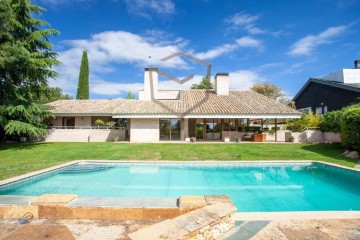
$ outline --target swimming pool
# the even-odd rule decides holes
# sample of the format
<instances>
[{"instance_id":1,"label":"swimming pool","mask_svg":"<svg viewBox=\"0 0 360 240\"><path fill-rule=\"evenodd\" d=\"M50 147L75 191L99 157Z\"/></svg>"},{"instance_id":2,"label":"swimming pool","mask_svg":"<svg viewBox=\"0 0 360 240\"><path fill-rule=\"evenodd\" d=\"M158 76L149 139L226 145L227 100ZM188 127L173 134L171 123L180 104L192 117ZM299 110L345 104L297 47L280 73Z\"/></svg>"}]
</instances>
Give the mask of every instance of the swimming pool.
<instances>
[{"instance_id":1,"label":"swimming pool","mask_svg":"<svg viewBox=\"0 0 360 240\"><path fill-rule=\"evenodd\" d=\"M66 167L0 186L0 195L26 195L37 196L50 193L74 193L81 197L105 197L176 198L182 195L204 195L225 194L231 197L239 212L311 211L360 210L360 172L336 167L321 163L301 162L292 163L288 162L275 163L263 162L219 162L191 163L187 162L137 163L109 163L81 162Z\"/></svg>"}]
</instances>

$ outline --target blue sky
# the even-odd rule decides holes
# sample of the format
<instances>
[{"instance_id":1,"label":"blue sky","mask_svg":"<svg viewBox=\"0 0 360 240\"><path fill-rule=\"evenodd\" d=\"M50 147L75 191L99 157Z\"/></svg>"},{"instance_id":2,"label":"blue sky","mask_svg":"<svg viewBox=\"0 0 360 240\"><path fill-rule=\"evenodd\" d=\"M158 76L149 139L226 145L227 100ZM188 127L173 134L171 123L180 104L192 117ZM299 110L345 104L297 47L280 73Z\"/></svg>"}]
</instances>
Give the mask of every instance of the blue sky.
<instances>
[{"instance_id":1,"label":"blue sky","mask_svg":"<svg viewBox=\"0 0 360 240\"><path fill-rule=\"evenodd\" d=\"M59 74L58 80L50 80L50 85L61 87L66 92L75 97L82 51L87 49L90 66L90 98L95 99L123 98L129 90L135 93L142 88L144 67L147 67L151 55L151 65L178 77L194 74L195 78L183 85L178 84L160 77L160 89L176 89L187 88L207 73L205 67L182 58L178 58L163 63L160 59L178 51L191 54L212 64L212 74L219 72L228 72L230 76L230 88L239 90L248 89L255 83L269 81L281 87L287 96L292 97L310 77L321 77L342 68L353 68L353 61L360 58L360 0L311 0L274 1L244 0L240 1L212 0L32 0L36 4L45 7L48 11L41 16L62 33L58 36L51 39L59 55L59 59L63 64L56 69Z\"/></svg>"}]
</instances>

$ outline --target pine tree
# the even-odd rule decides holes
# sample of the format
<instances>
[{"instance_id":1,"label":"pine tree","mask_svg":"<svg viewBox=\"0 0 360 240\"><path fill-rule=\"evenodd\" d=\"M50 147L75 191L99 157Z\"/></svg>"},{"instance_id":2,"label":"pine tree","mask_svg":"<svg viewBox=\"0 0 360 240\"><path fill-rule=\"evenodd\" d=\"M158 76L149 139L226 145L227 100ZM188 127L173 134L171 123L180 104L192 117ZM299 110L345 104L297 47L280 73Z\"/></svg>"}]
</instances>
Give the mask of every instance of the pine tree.
<instances>
[{"instance_id":1,"label":"pine tree","mask_svg":"<svg viewBox=\"0 0 360 240\"><path fill-rule=\"evenodd\" d=\"M135 96L134 95L130 90L127 94L126 99L135 99Z\"/></svg>"},{"instance_id":2,"label":"pine tree","mask_svg":"<svg viewBox=\"0 0 360 240\"><path fill-rule=\"evenodd\" d=\"M44 95L48 88L48 79L57 77L57 73L51 69L61 63L56 60L57 54L51 50L53 46L49 40L51 36L60 34L57 30L47 28L50 26L46 21L34 18L46 10L44 8L31 4L30 0L0 0L0 105L0 134L15 135L28 135L39 136L46 133L46 126L42 121L52 115L46 106L38 103L39 99Z\"/></svg>"},{"instance_id":3,"label":"pine tree","mask_svg":"<svg viewBox=\"0 0 360 240\"><path fill-rule=\"evenodd\" d=\"M210 89L214 89L214 86L212 82L209 82L209 86L208 86L207 87L208 81L207 83L208 79L205 75L205 78L204 76L199 84L192 84L191 89L207 89L209 87L209 90Z\"/></svg>"},{"instance_id":4,"label":"pine tree","mask_svg":"<svg viewBox=\"0 0 360 240\"><path fill-rule=\"evenodd\" d=\"M84 100L85 99L89 99L89 67L87 53L88 52L84 51L83 52L80 69L78 86L77 90L77 94L76 99L80 99Z\"/></svg>"}]
</instances>

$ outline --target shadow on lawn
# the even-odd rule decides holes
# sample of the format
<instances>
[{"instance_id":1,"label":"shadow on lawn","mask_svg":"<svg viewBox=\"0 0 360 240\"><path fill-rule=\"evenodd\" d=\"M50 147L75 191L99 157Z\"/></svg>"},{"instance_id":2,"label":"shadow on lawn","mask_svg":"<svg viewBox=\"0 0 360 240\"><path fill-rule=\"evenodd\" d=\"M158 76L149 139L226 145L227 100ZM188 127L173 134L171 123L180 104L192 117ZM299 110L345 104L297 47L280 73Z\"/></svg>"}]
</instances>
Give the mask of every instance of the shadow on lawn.
<instances>
[{"instance_id":1,"label":"shadow on lawn","mask_svg":"<svg viewBox=\"0 0 360 240\"><path fill-rule=\"evenodd\" d=\"M342 154L344 151L344 149L341 144L335 143L331 143L333 144L313 144L302 146L303 149L322 155L325 157L331 158L333 159L355 163L359 162L359 159L354 159L343 156ZM320 160L322 159L317 159Z\"/></svg>"},{"instance_id":2,"label":"shadow on lawn","mask_svg":"<svg viewBox=\"0 0 360 240\"><path fill-rule=\"evenodd\" d=\"M5 150L28 150L36 148L42 146L50 144L48 143L42 143L34 142L30 142L28 143L0 143L0 151Z\"/></svg>"}]
</instances>

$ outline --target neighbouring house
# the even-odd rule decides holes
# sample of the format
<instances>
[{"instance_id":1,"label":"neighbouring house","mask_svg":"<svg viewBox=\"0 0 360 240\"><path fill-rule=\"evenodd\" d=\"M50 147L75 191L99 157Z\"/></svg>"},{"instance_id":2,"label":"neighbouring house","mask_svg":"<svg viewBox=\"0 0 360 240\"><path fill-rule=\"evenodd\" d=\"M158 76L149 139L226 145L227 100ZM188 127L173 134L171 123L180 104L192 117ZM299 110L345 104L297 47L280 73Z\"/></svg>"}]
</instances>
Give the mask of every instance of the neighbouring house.
<instances>
[{"instance_id":1,"label":"neighbouring house","mask_svg":"<svg viewBox=\"0 0 360 240\"><path fill-rule=\"evenodd\" d=\"M318 114L323 114L329 111L338 110L349 105L360 102L360 60L355 60L355 69L341 69L322 78L310 78L295 96L293 99L298 110L307 112L311 111Z\"/></svg>"},{"instance_id":2,"label":"neighbouring house","mask_svg":"<svg viewBox=\"0 0 360 240\"><path fill-rule=\"evenodd\" d=\"M130 99L108 100L61 100L49 103L56 118L49 125L49 135L45 141L112 141L116 137L133 142L183 141L187 137L196 137L196 141L222 141L226 138L233 140L237 137L241 137L249 132L250 119L286 119L299 118L301 113L291 108L277 102L267 97L252 91L229 91L229 77L227 73L218 73L215 77L215 90L172 90L168 91L158 90L158 70L154 68L145 68L144 77L144 90L139 91L139 100ZM96 126L95 122L98 118L106 122L113 121L123 123L113 128L109 128L102 126Z\"/></svg>"}]
</instances>

